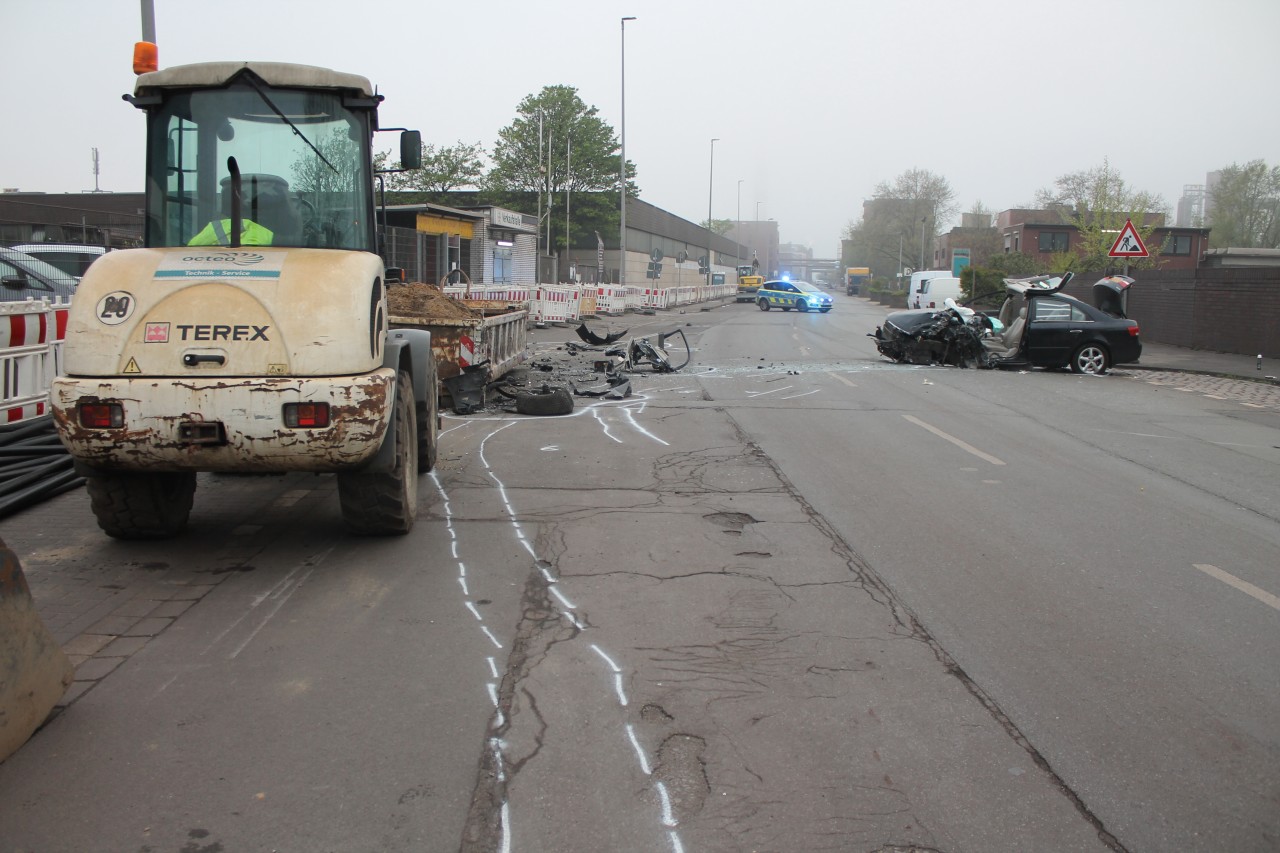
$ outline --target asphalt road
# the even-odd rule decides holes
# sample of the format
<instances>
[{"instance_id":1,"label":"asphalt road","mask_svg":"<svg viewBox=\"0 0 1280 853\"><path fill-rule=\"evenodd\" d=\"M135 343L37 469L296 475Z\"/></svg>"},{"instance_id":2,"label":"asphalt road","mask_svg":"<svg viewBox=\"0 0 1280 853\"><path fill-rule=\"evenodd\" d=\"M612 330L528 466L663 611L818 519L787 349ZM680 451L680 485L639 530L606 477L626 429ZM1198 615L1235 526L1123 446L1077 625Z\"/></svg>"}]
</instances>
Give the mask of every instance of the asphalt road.
<instances>
[{"instance_id":1,"label":"asphalt road","mask_svg":"<svg viewBox=\"0 0 1280 853\"><path fill-rule=\"evenodd\" d=\"M1219 387L1211 397L1123 369L1105 377L898 367L879 360L866 336L884 310L846 298L828 316L758 311L750 304L613 321L639 335L683 328L695 346L694 363L679 374L637 377L628 401L583 401L569 418L522 418L499 413L446 419L439 469L424 479L419 523L408 537L371 541L342 534L331 477L202 477L191 532L169 543L114 543L95 532L83 494L69 494L6 521L0 532L23 560L39 605L52 609L74 589L107 589L130 602L164 602L176 616L86 625L73 642L103 674L0 769L0 850L810 851L1264 850L1280 845L1280 570L1280 405L1238 403ZM572 334L556 328L536 334L544 353Z\"/></svg>"}]
</instances>

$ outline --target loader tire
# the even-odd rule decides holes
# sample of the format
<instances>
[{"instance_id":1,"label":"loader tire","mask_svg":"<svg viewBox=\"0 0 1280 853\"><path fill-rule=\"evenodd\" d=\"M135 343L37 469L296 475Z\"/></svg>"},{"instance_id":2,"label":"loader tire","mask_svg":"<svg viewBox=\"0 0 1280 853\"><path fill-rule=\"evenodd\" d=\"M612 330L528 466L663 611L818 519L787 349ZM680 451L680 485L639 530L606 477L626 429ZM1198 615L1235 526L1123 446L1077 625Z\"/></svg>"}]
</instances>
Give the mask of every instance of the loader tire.
<instances>
[{"instance_id":1,"label":"loader tire","mask_svg":"<svg viewBox=\"0 0 1280 853\"><path fill-rule=\"evenodd\" d=\"M395 404L388 435L384 441L395 441L395 463L391 471L362 471L338 473L337 483L343 521L351 532L361 535L401 535L409 532L415 520L417 504L418 450L419 445L412 382L407 373L402 371L397 374Z\"/></svg>"},{"instance_id":2,"label":"loader tire","mask_svg":"<svg viewBox=\"0 0 1280 853\"><path fill-rule=\"evenodd\" d=\"M183 530L189 518L196 486L196 474L192 472L164 472L156 473L112 472L86 477L86 487L98 526L110 537L126 540L142 540L170 538Z\"/></svg>"},{"instance_id":3,"label":"loader tire","mask_svg":"<svg viewBox=\"0 0 1280 853\"><path fill-rule=\"evenodd\" d=\"M439 389L434 358L427 359L430 373L425 383L427 400L417 401L417 433L418 437L417 464L417 473L427 473L434 469L438 454L438 443L441 420L439 405Z\"/></svg>"}]
</instances>

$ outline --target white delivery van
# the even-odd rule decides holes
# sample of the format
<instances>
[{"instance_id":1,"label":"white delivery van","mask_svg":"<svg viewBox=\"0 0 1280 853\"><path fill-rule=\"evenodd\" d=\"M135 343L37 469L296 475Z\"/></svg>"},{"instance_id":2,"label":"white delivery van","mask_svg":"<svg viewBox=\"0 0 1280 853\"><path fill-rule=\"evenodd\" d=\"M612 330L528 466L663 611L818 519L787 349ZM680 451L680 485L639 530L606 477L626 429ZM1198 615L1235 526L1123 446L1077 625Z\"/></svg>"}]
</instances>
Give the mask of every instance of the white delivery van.
<instances>
[{"instance_id":1,"label":"white delivery van","mask_svg":"<svg viewBox=\"0 0 1280 853\"><path fill-rule=\"evenodd\" d=\"M952 276L950 270L919 271L912 274L908 295L908 309L942 309L944 299L950 297L959 301L961 294L960 279Z\"/></svg>"}]
</instances>

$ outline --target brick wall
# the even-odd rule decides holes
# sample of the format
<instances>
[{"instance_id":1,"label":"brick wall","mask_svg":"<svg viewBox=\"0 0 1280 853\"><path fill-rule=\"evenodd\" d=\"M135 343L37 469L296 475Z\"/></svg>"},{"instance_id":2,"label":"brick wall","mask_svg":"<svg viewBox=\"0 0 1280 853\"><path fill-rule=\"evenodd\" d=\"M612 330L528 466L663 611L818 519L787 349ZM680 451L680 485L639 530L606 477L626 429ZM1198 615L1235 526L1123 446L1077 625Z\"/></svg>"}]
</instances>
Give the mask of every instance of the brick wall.
<instances>
[{"instance_id":1,"label":"brick wall","mask_svg":"<svg viewBox=\"0 0 1280 853\"><path fill-rule=\"evenodd\" d=\"M1280 358L1280 268L1239 268L1209 269L1196 270L1138 270L1130 274L1137 281L1130 290L1128 314L1139 323L1143 340L1199 349L1251 355L1260 353L1269 358ZM1092 303L1091 288L1099 276L1087 273L1078 276L1066 290L1068 294Z\"/></svg>"}]
</instances>

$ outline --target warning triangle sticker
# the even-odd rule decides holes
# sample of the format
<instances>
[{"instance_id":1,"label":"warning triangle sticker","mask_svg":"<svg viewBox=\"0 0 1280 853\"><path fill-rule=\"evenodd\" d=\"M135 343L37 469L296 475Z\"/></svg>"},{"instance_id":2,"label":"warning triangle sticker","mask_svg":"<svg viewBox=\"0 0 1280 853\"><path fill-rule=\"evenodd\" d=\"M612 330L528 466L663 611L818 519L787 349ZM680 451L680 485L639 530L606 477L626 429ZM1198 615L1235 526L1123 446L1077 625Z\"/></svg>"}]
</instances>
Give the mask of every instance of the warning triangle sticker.
<instances>
[{"instance_id":1,"label":"warning triangle sticker","mask_svg":"<svg viewBox=\"0 0 1280 853\"><path fill-rule=\"evenodd\" d=\"M1148 251L1129 218L1126 222L1119 235L1113 244L1108 254L1112 257L1149 257Z\"/></svg>"},{"instance_id":2,"label":"warning triangle sticker","mask_svg":"<svg viewBox=\"0 0 1280 853\"><path fill-rule=\"evenodd\" d=\"M129 361L124 368L123 373L128 374L138 374L141 372L137 364L135 359L131 357Z\"/></svg>"}]
</instances>

